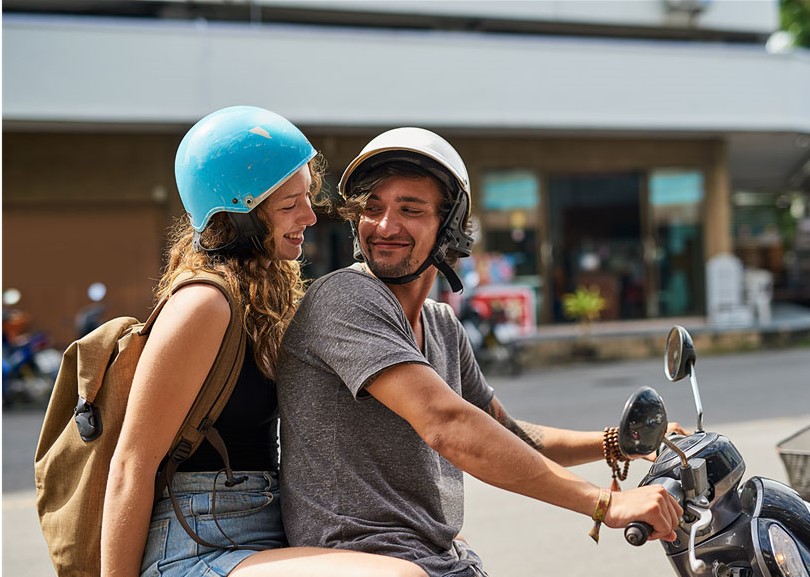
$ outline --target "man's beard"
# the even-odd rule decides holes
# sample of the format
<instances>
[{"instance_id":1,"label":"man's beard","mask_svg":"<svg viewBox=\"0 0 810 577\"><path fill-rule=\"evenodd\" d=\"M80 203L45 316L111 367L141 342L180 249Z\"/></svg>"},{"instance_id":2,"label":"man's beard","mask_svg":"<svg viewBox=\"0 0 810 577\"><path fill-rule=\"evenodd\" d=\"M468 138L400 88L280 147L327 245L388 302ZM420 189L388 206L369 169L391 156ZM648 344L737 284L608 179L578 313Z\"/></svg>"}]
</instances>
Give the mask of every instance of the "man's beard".
<instances>
[{"instance_id":1,"label":"man's beard","mask_svg":"<svg viewBox=\"0 0 810 577\"><path fill-rule=\"evenodd\" d=\"M398 263L381 265L372 259L366 259L366 263L373 274L379 278L397 278L405 276L416 270L417 266L413 265L410 258L408 258Z\"/></svg>"},{"instance_id":2,"label":"man's beard","mask_svg":"<svg viewBox=\"0 0 810 577\"><path fill-rule=\"evenodd\" d=\"M378 278L398 278L403 277L416 271L420 263L414 263L412 259L412 254L394 263L381 263L374 259L367 248L364 252L364 257L366 264L371 272Z\"/></svg>"}]
</instances>

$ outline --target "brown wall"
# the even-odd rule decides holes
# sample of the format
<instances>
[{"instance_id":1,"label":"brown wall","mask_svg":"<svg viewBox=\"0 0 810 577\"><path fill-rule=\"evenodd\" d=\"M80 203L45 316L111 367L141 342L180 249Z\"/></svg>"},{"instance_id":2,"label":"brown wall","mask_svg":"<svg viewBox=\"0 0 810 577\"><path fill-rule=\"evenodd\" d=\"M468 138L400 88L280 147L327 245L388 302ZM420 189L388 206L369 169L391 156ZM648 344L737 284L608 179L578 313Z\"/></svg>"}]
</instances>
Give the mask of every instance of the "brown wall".
<instances>
[{"instance_id":1,"label":"brown wall","mask_svg":"<svg viewBox=\"0 0 810 577\"><path fill-rule=\"evenodd\" d=\"M92 134L4 134L3 151L3 290L13 286L22 292L22 299L18 306L31 315L33 328L47 331L57 343L65 344L74 338L74 314L92 301L86 296L87 287L94 282L103 282L108 290L105 300L107 316L131 315L144 317L152 302L151 291L155 280L159 277L165 229L172 216L181 212L173 180L173 152L180 140L175 136Z\"/></svg>"},{"instance_id":2,"label":"brown wall","mask_svg":"<svg viewBox=\"0 0 810 577\"><path fill-rule=\"evenodd\" d=\"M90 283L101 282L107 286L106 313L113 316L130 315L144 318L149 309L153 282L158 276L162 241L160 233L163 216L159 206L133 205L128 207L65 209L58 211L45 211L32 207L13 208L4 212L3 241L3 288L14 287L21 291L23 297L18 306L31 315L33 327L46 330L58 343L66 344L75 338L74 318L77 311L91 302L86 293Z\"/></svg>"},{"instance_id":3,"label":"brown wall","mask_svg":"<svg viewBox=\"0 0 810 577\"><path fill-rule=\"evenodd\" d=\"M3 288L16 287L24 294L19 306L32 314L35 326L46 330L64 344L73 338L73 314L89 301L84 293L91 282L102 281L108 286L108 317L126 314L144 317L152 302L151 290L160 272L165 230L173 216L183 213L174 183L173 161L183 130L163 134L8 132L3 134ZM510 168L535 169L538 174L641 171L665 167L696 168L705 171L707 187L706 253L714 254L730 247L729 231L728 182L724 145L718 140L690 140L471 136L441 131L463 156L470 172L475 206L478 184L486 170ZM314 134L312 143L325 154L330 166L330 180L336 183L344 167L377 131L343 136Z\"/></svg>"}]
</instances>

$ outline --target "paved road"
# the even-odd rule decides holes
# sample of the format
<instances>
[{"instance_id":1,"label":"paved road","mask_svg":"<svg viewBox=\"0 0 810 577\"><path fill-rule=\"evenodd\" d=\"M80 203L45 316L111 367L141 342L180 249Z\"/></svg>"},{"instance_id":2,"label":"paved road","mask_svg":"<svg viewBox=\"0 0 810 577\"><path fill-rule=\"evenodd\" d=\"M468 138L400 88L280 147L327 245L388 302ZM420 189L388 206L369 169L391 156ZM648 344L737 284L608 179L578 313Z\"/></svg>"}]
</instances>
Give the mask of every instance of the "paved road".
<instances>
[{"instance_id":1,"label":"paved road","mask_svg":"<svg viewBox=\"0 0 810 577\"><path fill-rule=\"evenodd\" d=\"M618 423L625 400L641 386L650 386L656 389L664 399L670 419L690 426L696 422L694 401L688 379L672 384L663 377L663 350L661 358L542 369L511 380L500 378L491 379L497 394L513 416L554 426L578 429L601 429L605 426ZM701 357L699 350L696 367L704 411L704 424L709 427L724 423L804 415L810 412L810 387L807 382L810 371L810 347Z\"/></svg>"},{"instance_id":2,"label":"paved road","mask_svg":"<svg viewBox=\"0 0 810 577\"><path fill-rule=\"evenodd\" d=\"M652 543L638 549L625 545L619 531L605 531L598 547L587 536L589 521L580 516L498 490L469 477L467 485L467 517L464 534L486 560L492 577L534 577L538 575L595 576L673 574L659 545ZM757 474L787 481L785 470L774 449L777 442L810 422L810 388L806 385L810 366L810 349L764 352L698 359L706 428L728 435L740 449L748 465L747 475ZM491 378L498 394L515 417L561 426L595 429L617 422L626 398L641 385L655 386L665 399L670 417L691 427L694 422L694 407L688 383L669 384L663 378L660 360L547 369L529 373L517 379ZM41 411L3 413L3 575L10 577L54 577L34 511L32 458L42 417ZM576 468L576 473L603 486L609 479L609 470L603 462ZM634 486L647 470L643 463L634 463L626 487Z\"/></svg>"},{"instance_id":3,"label":"paved road","mask_svg":"<svg viewBox=\"0 0 810 577\"><path fill-rule=\"evenodd\" d=\"M639 548L624 543L621 531L603 529L598 547L588 536L590 521L582 516L493 488L474 479L467 482L465 536L486 562L491 577L539 577L554 576L577 577L642 577L675 575L659 543L651 542ZM744 457L747 467L745 478L755 475L769 477L783 482L787 481L785 470L774 449L775 443L810 423L810 410L804 416L725 424L715 430L731 438ZM601 462L574 468L575 473L601 486L606 486L610 480L610 470ZM626 489L636 486L648 469L643 462L633 462L627 481L621 484Z\"/></svg>"}]
</instances>

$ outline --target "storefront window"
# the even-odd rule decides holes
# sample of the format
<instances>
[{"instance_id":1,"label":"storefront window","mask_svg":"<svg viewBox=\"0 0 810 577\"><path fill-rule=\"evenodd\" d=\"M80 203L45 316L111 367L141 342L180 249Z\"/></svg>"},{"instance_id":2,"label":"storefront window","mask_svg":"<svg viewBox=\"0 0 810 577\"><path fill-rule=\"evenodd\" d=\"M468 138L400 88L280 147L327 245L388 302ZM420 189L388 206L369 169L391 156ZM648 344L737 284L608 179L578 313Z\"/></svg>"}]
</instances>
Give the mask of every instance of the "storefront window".
<instances>
[{"instance_id":1,"label":"storefront window","mask_svg":"<svg viewBox=\"0 0 810 577\"><path fill-rule=\"evenodd\" d=\"M487 252L500 254L511 262L518 281L536 285L538 281L537 237L538 233L540 190L538 179L533 172L522 170L511 170L507 171L491 171L485 174L483 179L482 212L481 216L484 233L484 242Z\"/></svg>"},{"instance_id":2,"label":"storefront window","mask_svg":"<svg viewBox=\"0 0 810 577\"><path fill-rule=\"evenodd\" d=\"M654 271L657 282L657 297L650 302L650 316L675 316L687 314L702 314L704 307L704 261L702 221L704 190L704 180L701 172L690 170L654 170L649 175L649 200L654 240Z\"/></svg>"},{"instance_id":3,"label":"storefront window","mask_svg":"<svg viewBox=\"0 0 810 577\"><path fill-rule=\"evenodd\" d=\"M786 284L787 271L784 265L785 248L790 249L792 240L795 236L796 220L791 213L792 200L790 196L782 193L775 194L738 191L732 196L732 224L735 254L739 257L745 267L750 268L765 269L772 273L775 288L780 288Z\"/></svg>"},{"instance_id":4,"label":"storefront window","mask_svg":"<svg viewBox=\"0 0 810 577\"><path fill-rule=\"evenodd\" d=\"M504 302L521 303L519 307L511 306L504 308L508 311L521 311L510 319L526 330L533 328L540 308L542 287L540 279L538 250L541 195L539 181L534 172L526 170L497 170L487 172L482 179L480 215L484 252L478 252L461 264L469 275L467 285L474 289L479 298L496 298Z\"/></svg>"}]
</instances>

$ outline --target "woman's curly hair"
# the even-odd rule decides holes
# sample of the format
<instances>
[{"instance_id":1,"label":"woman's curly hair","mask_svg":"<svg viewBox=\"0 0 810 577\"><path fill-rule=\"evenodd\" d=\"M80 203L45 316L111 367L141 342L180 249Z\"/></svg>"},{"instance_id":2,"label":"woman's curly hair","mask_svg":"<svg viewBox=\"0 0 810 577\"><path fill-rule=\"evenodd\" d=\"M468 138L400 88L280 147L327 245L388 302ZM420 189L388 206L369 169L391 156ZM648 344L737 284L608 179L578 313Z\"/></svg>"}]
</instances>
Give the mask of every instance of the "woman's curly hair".
<instances>
[{"instance_id":1,"label":"woman's curly hair","mask_svg":"<svg viewBox=\"0 0 810 577\"><path fill-rule=\"evenodd\" d=\"M244 308L243 322L253 349L256 364L266 377L272 378L283 335L305 291L305 283L301 276L300 261L269 259L263 258L257 253L234 255L215 254L195 249L193 245L194 232L188 217L184 215L177 220L169 232L169 246L166 266L156 289L156 298L160 299L169 293L176 278L182 273L204 271L215 274L223 278L231 293L241 298ZM236 233L227 214L220 212L215 214L201 235L200 241L203 246L221 246L233 238ZM325 171L325 162L320 154L308 164L313 181L309 193L314 205L319 202ZM259 216L269 232L265 240L265 252L274 255L275 248L272 236L272 228L259 211Z\"/></svg>"}]
</instances>

